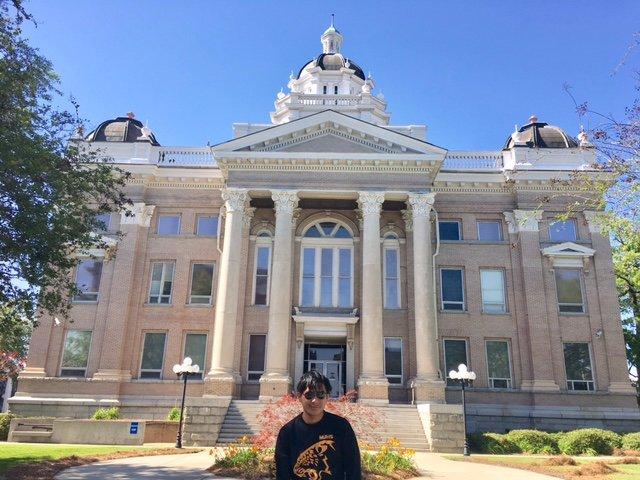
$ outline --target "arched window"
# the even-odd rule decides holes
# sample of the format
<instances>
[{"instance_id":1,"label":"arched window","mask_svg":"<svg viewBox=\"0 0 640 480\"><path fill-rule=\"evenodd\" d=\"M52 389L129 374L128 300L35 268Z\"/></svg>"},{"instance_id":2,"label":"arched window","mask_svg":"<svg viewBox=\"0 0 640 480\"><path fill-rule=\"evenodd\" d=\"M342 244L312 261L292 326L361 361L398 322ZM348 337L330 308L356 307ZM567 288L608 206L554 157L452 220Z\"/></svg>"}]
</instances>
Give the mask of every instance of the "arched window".
<instances>
[{"instance_id":1,"label":"arched window","mask_svg":"<svg viewBox=\"0 0 640 480\"><path fill-rule=\"evenodd\" d=\"M268 305L270 281L270 273L272 250L272 243L271 234L266 231L262 231L257 235L255 248L254 265L253 296L253 305Z\"/></svg>"},{"instance_id":2,"label":"arched window","mask_svg":"<svg viewBox=\"0 0 640 480\"><path fill-rule=\"evenodd\" d=\"M349 308L353 306L353 237L350 231L344 226L334 221L320 221L309 226L303 235L301 256L300 305L304 307L339 308Z\"/></svg>"},{"instance_id":3,"label":"arched window","mask_svg":"<svg viewBox=\"0 0 640 480\"><path fill-rule=\"evenodd\" d=\"M401 305L400 280L399 249L399 240L395 233L389 232L385 237L383 241L383 264L384 286L384 308L389 309L398 309Z\"/></svg>"}]
</instances>

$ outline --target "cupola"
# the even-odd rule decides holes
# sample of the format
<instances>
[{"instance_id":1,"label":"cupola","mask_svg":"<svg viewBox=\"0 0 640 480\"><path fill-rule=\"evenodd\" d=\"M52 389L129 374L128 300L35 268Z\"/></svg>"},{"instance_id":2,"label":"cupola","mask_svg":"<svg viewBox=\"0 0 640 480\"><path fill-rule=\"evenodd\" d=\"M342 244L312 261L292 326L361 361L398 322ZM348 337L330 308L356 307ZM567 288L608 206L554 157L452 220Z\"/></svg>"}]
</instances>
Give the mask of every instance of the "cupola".
<instances>
[{"instance_id":1,"label":"cupola","mask_svg":"<svg viewBox=\"0 0 640 480\"><path fill-rule=\"evenodd\" d=\"M507 140L504 147L505 150L515 147L544 148L552 148L556 149L567 148L578 148L578 142L559 127L550 125L546 123L539 122L537 116L532 115L526 125L516 130Z\"/></svg>"}]
</instances>

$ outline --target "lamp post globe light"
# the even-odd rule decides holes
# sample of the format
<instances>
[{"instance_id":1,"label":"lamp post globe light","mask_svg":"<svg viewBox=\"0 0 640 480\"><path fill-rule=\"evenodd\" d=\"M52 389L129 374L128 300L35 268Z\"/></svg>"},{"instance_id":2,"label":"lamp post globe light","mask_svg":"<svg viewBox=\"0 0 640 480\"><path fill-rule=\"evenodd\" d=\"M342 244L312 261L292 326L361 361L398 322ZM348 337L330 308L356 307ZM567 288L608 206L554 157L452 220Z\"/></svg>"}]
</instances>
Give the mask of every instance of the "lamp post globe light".
<instances>
[{"instance_id":1,"label":"lamp post globe light","mask_svg":"<svg viewBox=\"0 0 640 480\"><path fill-rule=\"evenodd\" d=\"M183 388L180 413L179 426L176 442L176 448L182 448L182 436L183 416L186 392L187 380L190 375L197 375L200 371L200 367L197 365L193 365L192 359L189 357L185 357L182 364L175 364L173 367L173 372L179 377L183 377Z\"/></svg>"},{"instance_id":2,"label":"lamp post globe light","mask_svg":"<svg viewBox=\"0 0 640 480\"><path fill-rule=\"evenodd\" d=\"M449 373L449 378L459 381L461 386L462 392L463 420L464 447L463 452L463 456L469 456L468 442L467 438L466 417L465 388L469 386L471 382L476 379L476 374L468 369L465 364L460 364L457 370L451 370Z\"/></svg>"}]
</instances>

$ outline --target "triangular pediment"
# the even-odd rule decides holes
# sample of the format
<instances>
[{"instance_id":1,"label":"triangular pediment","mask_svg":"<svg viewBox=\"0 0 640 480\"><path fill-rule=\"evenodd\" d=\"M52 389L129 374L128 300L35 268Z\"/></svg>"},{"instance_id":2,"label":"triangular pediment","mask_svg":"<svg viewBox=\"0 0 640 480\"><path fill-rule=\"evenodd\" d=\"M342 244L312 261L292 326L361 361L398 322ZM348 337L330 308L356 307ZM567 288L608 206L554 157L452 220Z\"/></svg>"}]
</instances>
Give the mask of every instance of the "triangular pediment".
<instances>
[{"instance_id":1,"label":"triangular pediment","mask_svg":"<svg viewBox=\"0 0 640 480\"><path fill-rule=\"evenodd\" d=\"M571 242L565 242L559 244L550 246L542 249L542 253L547 256L583 257L589 257L594 255L595 251L588 247Z\"/></svg>"},{"instance_id":2,"label":"triangular pediment","mask_svg":"<svg viewBox=\"0 0 640 480\"><path fill-rule=\"evenodd\" d=\"M434 156L444 156L446 150L415 138L330 110L322 112L246 135L212 147L215 155L222 156L228 152L253 152L257 154L261 152L292 154L300 153L327 154L374 154L389 155L400 154Z\"/></svg>"}]
</instances>

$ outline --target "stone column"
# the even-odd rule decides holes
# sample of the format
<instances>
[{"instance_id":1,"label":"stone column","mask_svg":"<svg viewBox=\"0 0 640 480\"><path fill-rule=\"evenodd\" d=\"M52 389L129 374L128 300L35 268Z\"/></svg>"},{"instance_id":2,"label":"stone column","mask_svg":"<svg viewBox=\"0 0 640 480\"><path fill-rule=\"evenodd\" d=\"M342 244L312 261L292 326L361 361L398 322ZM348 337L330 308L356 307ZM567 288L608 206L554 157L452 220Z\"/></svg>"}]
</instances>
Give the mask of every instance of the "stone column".
<instances>
[{"instance_id":1,"label":"stone column","mask_svg":"<svg viewBox=\"0 0 640 480\"><path fill-rule=\"evenodd\" d=\"M445 386L439 375L439 360L438 337L434 293L430 212L434 203L435 193L426 194L410 194L407 202L411 205L413 234L414 306L415 330L416 376L411 383L415 393L415 400L420 403L445 403Z\"/></svg>"},{"instance_id":2,"label":"stone column","mask_svg":"<svg viewBox=\"0 0 640 480\"><path fill-rule=\"evenodd\" d=\"M537 391L558 391L559 387L555 380L552 359L551 339L547 314L547 300L545 290L543 261L540 249L539 228L539 222L542 217L542 210L527 211L514 209L513 213L509 212L504 213L510 232L518 232L517 241L520 254L523 290L526 312L526 329L524 333L528 335L528 341L536 357L532 362L529 369L523 368L522 390ZM528 371L532 373L531 378L525 378L524 374Z\"/></svg>"},{"instance_id":3,"label":"stone column","mask_svg":"<svg viewBox=\"0 0 640 480\"><path fill-rule=\"evenodd\" d=\"M104 321L101 325L97 323L92 344L101 346L97 372L93 376L94 380L113 381L126 381L131 379L131 372L129 368L123 369L122 361L132 296L134 290L135 264L138 257L138 243L140 238L147 235L155 206L142 203L134 203L133 207L122 213L120 226L123 236L118 245L113 267L112 283ZM101 285L101 289L107 286Z\"/></svg>"},{"instance_id":4,"label":"stone column","mask_svg":"<svg viewBox=\"0 0 640 480\"><path fill-rule=\"evenodd\" d=\"M243 189L229 188L222 191L222 197L225 202L226 216L223 249L219 264L219 276L215 307L214 331L211 368L205 379L204 395L230 396L234 395L236 381L238 380L234 360L236 325L239 313L238 306L238 296L241 274L240 269L242 252L239 247L241 243L243 227L243 219L248 198L247 191Z\"/></svg>"},{"instance_id":5,"label":"stone column","mask_svg":"<svg viewBox=\"0 0 640 480\"><path fill-rule=\"evenodd\" d=\"M269 298L269 310L265 373L260 380L260 399L265 400L286 395L290 392L291 379L289 372L288 358L290 339L292 288L293 227L294 211L298 202L297 192L289 190L273 190L272 195L274 202L276 221L271 272L272 286Z\"/></svg>"},{"instance_id":6,"label":"stone column","mask_svg":"<svg viewBox=\"0 0 640 480\"><path fill-rule=\"evenodd\" d=\"M601 231L601 222L597 211L584 211L584 215L587 222L591 238L592 247L596 252L593 258L595 279L597 287L602 333L599 337L592 332L591 341L595 352L599 342L604 348L608 366L610 383L608 387L609 393L625 394L635 396L636 391L631 384L627 368L625 345L620 322L620 314L618 296L615 285L615 280L610 242L608 236ZM592 366L597 374L599 365ZM604 385L597 385L598 390L603 389ZM597 355L594 354L593 362L597 362Z\"/></svg>"},{"instance_id":7,"label":"stone column","mask_svg":"<svg viewBox=\"0 0 640 480\"><path fill-rule=\"evenodd\" d=\"M380 403L388 403L388 381L384 374L384 361L382 315L383 311L380 230L380 214L384 196L384 192L360 192L358 201L363 217L363 225L361 234L363 255L362 260L362 286L360 327L361 331L361 348L362 352L361 373L358 381L359 393L359 398L365 401Z\"/></svg>"}]
</instances>

